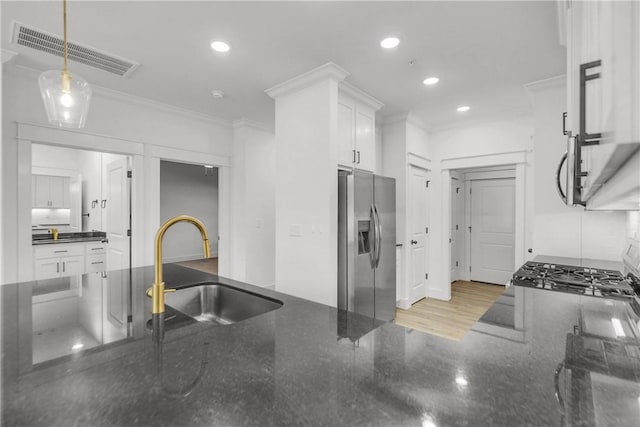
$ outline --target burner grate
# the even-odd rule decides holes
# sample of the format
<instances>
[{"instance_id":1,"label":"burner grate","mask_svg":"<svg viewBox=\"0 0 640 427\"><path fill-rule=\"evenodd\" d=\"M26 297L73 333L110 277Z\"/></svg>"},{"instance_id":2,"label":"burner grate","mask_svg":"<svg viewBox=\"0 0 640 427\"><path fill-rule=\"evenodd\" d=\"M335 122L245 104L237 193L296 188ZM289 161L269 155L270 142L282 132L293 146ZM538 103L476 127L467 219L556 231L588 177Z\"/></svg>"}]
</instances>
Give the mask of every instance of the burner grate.
<instances>
[{"instance_id":1,"label":"burner grate","mask_svg":"<svg viewBox=\"0 0 640 427\"><path fill-rule=\"evenodd\" d=\"M512 284L519 286L532 287L576 294L612 298L627 298L634 297L635 293L628 280L623 277L621 273L613 270L606 270L533 262L527 262L514 274Z\"/></svg>"}]
</instances>

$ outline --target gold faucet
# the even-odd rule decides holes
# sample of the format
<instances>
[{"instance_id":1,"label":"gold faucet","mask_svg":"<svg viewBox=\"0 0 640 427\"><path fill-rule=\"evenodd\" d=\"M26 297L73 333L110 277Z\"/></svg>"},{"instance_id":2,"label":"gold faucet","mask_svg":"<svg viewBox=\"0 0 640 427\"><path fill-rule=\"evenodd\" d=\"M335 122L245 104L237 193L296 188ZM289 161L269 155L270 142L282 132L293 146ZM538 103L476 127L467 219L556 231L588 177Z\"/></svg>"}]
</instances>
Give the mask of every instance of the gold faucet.
<instances>
[{"instance_id":1,"label":"gold faucet","mask_svg":"<svg viewBox=\"0 0 640 427\"><path fill-rule=\"evenodd\" d=\"M51 231L52 236L53 240L58 240L59 236L59 232L58 232L57 228L52 228Z\"/></svg>"},{"instance_id":2,"label":"gold faucet","mask_svg":"<svg viewBox=\"0 0 640 427\"><path fill-rule=\"evenodd\" d=\"M153 285L147 289L147 295L152 298L152 314L165 313L164 294L167 292L175 292L175 289L165 289L163 280L162 259L162 241L165 233L170 227L179 222L187 222L192 224L198 228L202 236L204 256L206 258L210 258L210 251L208 235L205 227L203 223L195 217L185 215L181 215L172 218L163 223L156 233L155 242L155 281Z\"/></svg>"}]
</instances>

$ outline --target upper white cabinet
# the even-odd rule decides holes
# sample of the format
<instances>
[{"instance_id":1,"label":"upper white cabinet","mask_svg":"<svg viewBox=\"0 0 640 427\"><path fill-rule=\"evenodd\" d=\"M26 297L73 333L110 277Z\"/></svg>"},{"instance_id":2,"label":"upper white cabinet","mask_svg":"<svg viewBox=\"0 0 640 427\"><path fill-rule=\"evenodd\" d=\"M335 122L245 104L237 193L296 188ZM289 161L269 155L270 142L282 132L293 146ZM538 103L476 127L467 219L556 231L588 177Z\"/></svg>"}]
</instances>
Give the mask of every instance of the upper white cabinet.
<instances>
[{"instance_id":1,"label":"upper white cabinet","mask_svg":"<svg viewBox=\"0 0 640 427\"><path fill-rule=\"evenodd\" d=\"M629 1L566 1L567 15L567 113L566 124L568 135L569 168L571 172L568 204L582 204L588 209L606 209L589 200L603 200L603 194L596 196L599 192L622 193L610 182L640 148L640 49L640 3ZM640 209L638 202L629 206L627 199L618 206L608 197L607 209ZM636 191L640 194L640 176L635 184L628 179L621 181L636 188L626 188L625 192Z\"/></svg>"},{"instance_id":2,"label":"upper white cabinet","mask_svg":"<svg viewBox=\"0 0 640 427\"><path fill-rule=\"evenodd\" d=\"M341 82L338 100L338 165L352 167L373 172L376 164L375 139L375 111L381 107L382 103L356 88L346 83Z\"/></svg>"},{"instance_id":3,"label":"upper white cabinet","mask_svg":"<svg viewBox=\"0 0 640 427\"><path fill-rule=\"evenodd\" d=\"M70 181L69 177L41 175L32 175L32 207L37 208L70 208Z\"/></svg>"}]
</instances>

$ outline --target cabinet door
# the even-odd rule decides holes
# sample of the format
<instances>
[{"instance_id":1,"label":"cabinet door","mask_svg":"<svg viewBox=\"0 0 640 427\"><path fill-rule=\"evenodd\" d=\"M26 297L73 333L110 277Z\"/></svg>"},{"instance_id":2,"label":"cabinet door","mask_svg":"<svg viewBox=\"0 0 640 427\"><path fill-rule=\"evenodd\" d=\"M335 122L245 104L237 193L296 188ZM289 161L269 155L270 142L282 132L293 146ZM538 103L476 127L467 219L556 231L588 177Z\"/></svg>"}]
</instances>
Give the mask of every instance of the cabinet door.
<instances>
[{"instance_id":1,"label":"cabinet door","mask_svg":"<svg viewBox=\"0 0 640 427\"><path fill-rule=\"evenodd\" d=\"M609 83L608 87L611 92L611 101L609 119L609 126L615 131L609 143L640 143L640 90L640 4L636 1L622 1L620 2L606 2L608 13L604 16L608 20L606 41L608 53L605 57L606 62L603 61L603 77L607 78Z\"/></svg>"},{"instance_id":2,"label":"cabinet door","mask_svg":"<svg viewBox=\"0 0 640 427\"><path fill-rule=\"evenodd\" d=\"M50 199L50 177L43 175L35 175L35 200L34 207L41 208L47 208L51 206Z\"/></svg>"},{"instance_id":3,"label":"cabinet door","mask_svg":"<svg viewBox=\"0 0 640 427\"><path fill-rule=\"evenodd\" d=\"M355 123L356 133L355 150L356 148L356 167L363 170L372 171L374 170L375 160L375 146L374 123L374 113L366 108L358 107L356 111L356 119Z\"/></svg>"},{"instance_id":4,"label":"cabinet door","mask_svg":"<svg viewBox=\"0 0 640 427\"><path fill-rule=\"evenodd\" d=\"M354 126L355 122L355 105L349 101L341 99L338 104L338 163L347 166L352 166L356 160L355 147L355 130Z\"/></svg>"},{"instance_id":5,"label":"cabinet door","mask_svg":"<svg viewBox=\"0 0 640 427\"><path fill-rule=\"evenodd\" d=\"M60 276L61 267L58 258L49 258L47 259L36 259L34 264L35 266L35 280L41 280Z\"/></svg>"},{"instance_id":6,"label":"cabinet door","mask_svg":"<svg viewBox=\"0 0 640 427\"><path fill-rule=\"evenodd\" d=\"M54 208L64 208L64 177L52 176L49 177L50 181L50 206Z\"/></svg>"},{"instance_id":7,"label":"cabinet door","mask_svg":"<svg viewBox=\"0 0 640 427\"><path fill-rule=\"evenodd\" d=\"M85 256L74 256L72 257L66 257L60 258L60 262L61 266L60 271L61 276L68 276L84 274L85 272Z\"/></svg>"}]
</instances>

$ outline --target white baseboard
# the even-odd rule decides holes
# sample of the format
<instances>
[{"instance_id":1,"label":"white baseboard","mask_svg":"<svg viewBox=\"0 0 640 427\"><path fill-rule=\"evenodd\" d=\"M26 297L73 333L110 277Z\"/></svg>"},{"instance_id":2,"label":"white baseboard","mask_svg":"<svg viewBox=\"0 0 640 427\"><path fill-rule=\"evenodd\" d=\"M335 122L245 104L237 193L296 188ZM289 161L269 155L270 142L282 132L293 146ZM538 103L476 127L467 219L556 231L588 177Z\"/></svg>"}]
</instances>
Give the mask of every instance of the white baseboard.
<instances>
[{"instance_id":1,"label":"white baseboard","mask_svg":"<svg viewBox=\"0 0 640 427\"><path fill-rule=\"evenodd\" d=\"M409 299L401 299L396 302L396 307L402 309L406 310L410 309L412 304L411 303Z\"/></svg>"},{"instance_id":2,"label":"white baseboard","mask_svg":"<svg viewBox=\"0 0 640 427\"><path fill-rule=\"evenodd\" d=\"M450 288L450 286L448 290L436 289L432 289L428 288L427 291L427 297L441 300L446 301L452 300L451 299Z\"/></svg>"}]
</instances>

